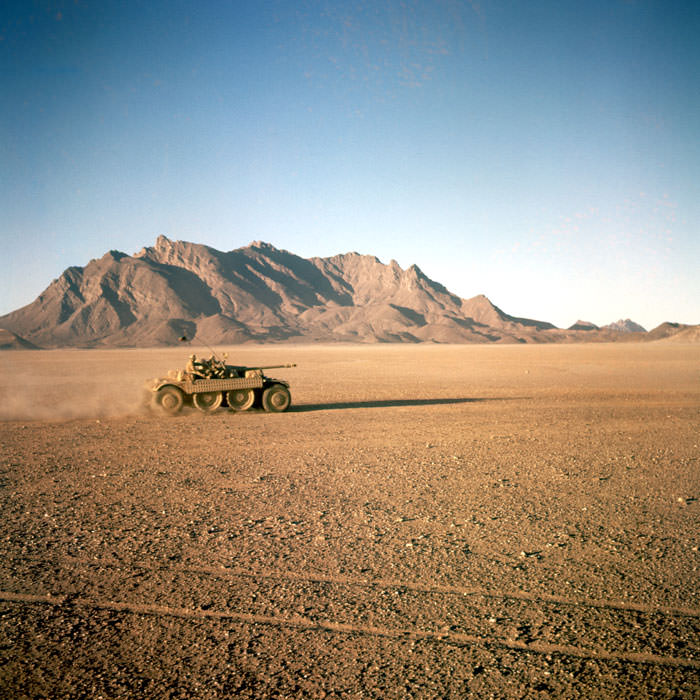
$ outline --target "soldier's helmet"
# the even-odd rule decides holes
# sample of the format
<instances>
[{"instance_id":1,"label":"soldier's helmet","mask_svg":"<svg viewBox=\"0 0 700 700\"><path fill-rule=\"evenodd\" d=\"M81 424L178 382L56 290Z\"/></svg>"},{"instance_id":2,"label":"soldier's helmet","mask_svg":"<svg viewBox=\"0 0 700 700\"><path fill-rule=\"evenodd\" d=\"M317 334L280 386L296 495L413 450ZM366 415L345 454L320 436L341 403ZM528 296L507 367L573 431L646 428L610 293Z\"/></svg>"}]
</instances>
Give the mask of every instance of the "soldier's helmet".
<instances>
[{"instance_id":1,"label":"soldier's helmet","mask_svg":"<svg viewBox=\"0 0 700 700\"><path fill-rule=\"evenodd\" d=\"M189 357L190 360L194 361L196 359L196 355L195 354L191 354Z\"/></svg>"}]
</instances>

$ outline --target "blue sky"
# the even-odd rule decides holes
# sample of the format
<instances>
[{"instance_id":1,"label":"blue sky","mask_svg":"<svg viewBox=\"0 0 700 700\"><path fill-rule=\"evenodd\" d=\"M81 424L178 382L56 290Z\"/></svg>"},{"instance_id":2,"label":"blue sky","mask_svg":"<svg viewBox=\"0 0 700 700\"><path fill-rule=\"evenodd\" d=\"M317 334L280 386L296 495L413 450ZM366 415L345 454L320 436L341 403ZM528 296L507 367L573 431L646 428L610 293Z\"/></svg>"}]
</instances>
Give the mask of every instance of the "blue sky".
<instances>
[{"instance_id":1,"label":"blue sky","mask_svg":"<svg viewBox=\"0 0 700 700\"><path fill-rule=\"evenodd\" d=\"M9 1L0 6L0 232L3 242L0 314L28 304L69 265L81 265L113 248L132 254L161 234L230 250L260 239L306 257L356 251L420 268L463 298L483 293L506 312L568 326L580 318L600 325L627 316L649 328L667 320L700 324L700 3L669 0L542 1L458 0L359 2L52 1Z\"/></svg>"}]
</instances>

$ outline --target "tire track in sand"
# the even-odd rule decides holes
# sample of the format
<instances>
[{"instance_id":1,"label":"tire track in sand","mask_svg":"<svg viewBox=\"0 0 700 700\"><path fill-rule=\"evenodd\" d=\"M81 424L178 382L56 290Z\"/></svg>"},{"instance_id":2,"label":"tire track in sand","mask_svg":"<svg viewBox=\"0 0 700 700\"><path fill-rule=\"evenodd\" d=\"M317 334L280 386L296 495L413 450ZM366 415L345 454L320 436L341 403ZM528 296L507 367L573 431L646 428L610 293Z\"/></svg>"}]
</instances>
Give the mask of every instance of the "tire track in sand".
<instances>
[{"instance_id":1,"label":"tire track in sand","mask_svg":"<svg viewBox=\"0 0 700 700\"><path fill-rule=\"evenodd\" d=\"M265 616L225 610L216 611L102 600L93 600L70 596L59 596L28 594L0 591L0 601L22 604L45 604L67 609L84 609L105 610L130 614L175 617L189 619L207 619L273 626L281 626L311 631L378 636L387 638L413 640L426 640L453 645L478 645L486 647L500 647L518 651L540 654L558 654L596 660L700 669L700 660L641 653L618 653L588 650L573 646L541 643L523 642L449 632L437 633L407 628L389 628L339 623L323 620L312 620L302 617Z\"/></svg>"},{"instance_id":2,"label":"tire track in sand","mask_svg":"<svg viewBox=\"0 0 700 700\"><path fill-rule=\"evenodd\" d=\"M575 607L595 608L656 614L700 618L700 608L639 603L631 601L578 598L551 594L478 587L470 587L379 578L362 578L306 572L282 571L267 569L254 570L227 566L202 566L165 564L143 561L126 562L112 558L86 558L62 556L51 561L45 560L33 562L34 564L49 565L61 564L69 567L106 568L121 570L132 569L139 572L175 572L210 575L223 578L238 577L256 580L264 579L351 586L360 588L401 589L422 593L453 594L463 596L481 596L485 598L506 599L536 603L552 603Z\"/></svg>"},{"instance_id":3,"label":"tire track in sand","mask_svg":"<svg viewBox=\"0 0 700 700\"><path fill-rule=\"evenodd\" d=\"M3 593L8 602L18 594L23 602L65 605L80 600L82 607L120 605L124 611L185 616L221 617L235 620L391 636L442 639L463 643L493 644L543 653L557 652L593 658L615 658L636 661L665 659L694 667L700 661L700 609L659 606L624 601L576 599L562 596L445 585L300 572L185 565L162 565L157 562L126 562L110 558L98 560L63 556L49 561L32 561L25 576L15 569L5 570L5 587L16 590ZM48 596L42 590L56 593Z\"/></svg>"}]
</instances>

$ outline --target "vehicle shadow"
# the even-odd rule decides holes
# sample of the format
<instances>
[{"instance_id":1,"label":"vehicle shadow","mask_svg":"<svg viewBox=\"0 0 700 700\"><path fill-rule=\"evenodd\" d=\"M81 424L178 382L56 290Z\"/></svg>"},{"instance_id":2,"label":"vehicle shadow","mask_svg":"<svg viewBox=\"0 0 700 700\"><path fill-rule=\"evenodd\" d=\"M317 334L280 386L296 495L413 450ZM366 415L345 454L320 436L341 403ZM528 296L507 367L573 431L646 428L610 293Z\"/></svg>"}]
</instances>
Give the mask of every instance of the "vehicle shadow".
<instances>
[{"instance_id":1,"label":"vehicle shadow","mask_svg":"<svg viewBox=\"0 0 700 700\"><path fill-rule=\"evenodd\" d=\"M514 400L511 398L437 398L433 399L400 399L357 401L324 403L293 405L289 408L289 412L305 412L325 410L335 410L359 408L373 408L396 407L412 406L419 407L426 406L449 405L469 403Z\"/></svg>"}]
</instances>

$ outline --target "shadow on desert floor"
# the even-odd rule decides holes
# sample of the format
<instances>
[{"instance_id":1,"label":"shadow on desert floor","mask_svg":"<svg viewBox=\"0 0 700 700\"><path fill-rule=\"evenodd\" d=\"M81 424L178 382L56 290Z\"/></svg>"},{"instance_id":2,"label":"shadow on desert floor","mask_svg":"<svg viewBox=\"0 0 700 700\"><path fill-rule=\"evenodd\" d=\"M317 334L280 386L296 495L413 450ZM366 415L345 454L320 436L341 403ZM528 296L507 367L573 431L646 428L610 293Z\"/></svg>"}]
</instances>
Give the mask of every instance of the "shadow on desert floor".
<instances>
[{"instance_id":1,"label":"shadow on desert floor","mask_svg":"<svg viewBox=\"0 0 700 700\"><path fill-rule=\"evenodd\" d=\"M515 400L511 398L506 398L497 397L493 398L446 398L424 399L397 399L339 402L304 404L291 406L288 412L304 412L326 410L334 410L360 408L372 408L395 407L414 406L418 407L429 406L449 405L469 403Z\"/></svg>"}]
</instances>

